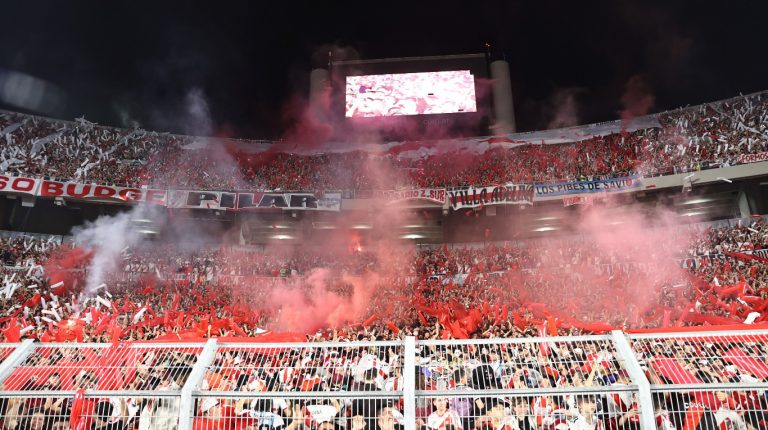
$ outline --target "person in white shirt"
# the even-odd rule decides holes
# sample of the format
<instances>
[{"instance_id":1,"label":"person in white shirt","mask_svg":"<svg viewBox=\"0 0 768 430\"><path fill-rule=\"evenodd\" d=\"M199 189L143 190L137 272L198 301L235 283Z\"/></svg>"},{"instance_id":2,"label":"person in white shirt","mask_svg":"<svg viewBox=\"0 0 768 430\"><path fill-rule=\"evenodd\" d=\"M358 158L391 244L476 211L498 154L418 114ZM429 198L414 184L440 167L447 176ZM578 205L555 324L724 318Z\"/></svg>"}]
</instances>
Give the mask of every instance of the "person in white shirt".
<instances>
[{"instance_id":1,"label":"person in white shirt","mask_svg":"<svg viewBox=\"0 0 768 430\"><path fill-rule=\"evenodd\" d=\"M447 399L443 398L435 398L433 402L435 409L427 418L427 427L432 430L444 430L449 429L458 430L462 430L462 423L460 417L454 410L450 409Z\"/></svg>"},{"instance_id":2,"label":"person in white shirt","mask_svg":"<svg viewBox=\"0 0 768 430\"><path fill-rule=\"evenodd\" d=\"M596 409L596 399L592 396L584 395L586 396L579 396L577 400L578 410L578 415L570 424L570 430L605 430L604 422L595 415Z\"/></svg>"}]
</instances>

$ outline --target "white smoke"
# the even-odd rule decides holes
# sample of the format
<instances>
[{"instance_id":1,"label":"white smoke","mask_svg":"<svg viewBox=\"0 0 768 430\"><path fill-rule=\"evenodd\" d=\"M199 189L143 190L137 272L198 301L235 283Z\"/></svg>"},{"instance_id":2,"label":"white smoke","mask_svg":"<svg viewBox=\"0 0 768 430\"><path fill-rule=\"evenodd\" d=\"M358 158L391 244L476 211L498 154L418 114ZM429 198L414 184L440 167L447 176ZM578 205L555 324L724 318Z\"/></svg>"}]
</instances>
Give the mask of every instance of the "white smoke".
<instances>
[{"instance_id":1,"label":"white smoke","mask_svg":"<svg viewBox=\"0 0 768 430\"><path fill-rule=\"evenodd\" d=\"M115 273L118 268L122 251L127 248L136 247L151 236L167 229L167 221L158 206L141 203L130 210L113 216L104 216L73 230L74 241L85 250L93 253L87 272L86 283L83 293L84 298L93 297L100 286L108 280L110 274ZM175 123L181 125L185 133L192 135L210 135L213 129L208 103L202 90L193 87L185 97L181 114L172 119ZM192 239L181 233L189 224L179 221L167 239L179 247L193 248L201 244L205 235L198 231L198 237ZM208 157L215 164L221 166L231 166L236 163L222 150L215 146L216 150L208 151Z\"/></svg>"},{"instance_id":2,"label":"white smoke","mask_svg":"<svg viewBox=\"0 0 768 430\"><path fill-rule=\"evenodd\" d=\"M204 93L200 88L193 88L187 94L184 101L184 114L182 117L182 124L185 134L196 136L210 136L213 131L213 126L208 103Z\"/></svg>"},{"instance_id":3,"label":"white smoke","mask_svg":"<svg viewBox=\"0 0 768 430\"><path fill-rule=\"evenodd\" d=\"M147 236L148 232L140 227L136 220L143 220L148 225L153 225L156 218L156 207L144 204L139 204L131 210L112 216L105 216L97 219L73 230L74 241L85 250L94 253L87 269L86 284L82 294L84 298L92 297L107 278L109 274L116 270L123 248L139 245Z\"/></svg>"},{"instance_id":4,"label":"white smoke","mask_svg":"<svg viewBox=\"0 0 768 430\"><path fill-rule=\"evenodd\" d=\"M580 107L577 97L583 90L576 88L568 88L559 90L552 95L550 103L551 119L547 125L547 129L555 129L575 126L580 124Z\"/></svg>"}]
</instances>

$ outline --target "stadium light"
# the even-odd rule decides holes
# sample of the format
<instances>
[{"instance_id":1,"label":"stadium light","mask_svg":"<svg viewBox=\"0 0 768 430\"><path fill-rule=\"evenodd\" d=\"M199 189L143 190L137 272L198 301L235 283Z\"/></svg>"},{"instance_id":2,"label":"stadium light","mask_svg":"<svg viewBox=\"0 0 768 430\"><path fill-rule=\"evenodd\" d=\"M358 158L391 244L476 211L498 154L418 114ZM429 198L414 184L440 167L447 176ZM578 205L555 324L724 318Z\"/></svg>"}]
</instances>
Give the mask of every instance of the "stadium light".
<instances>
[{"instance_id":1,"label":"stadium light","mask_svg":"<svg viewBox=\"0 0 768 430\"><path fill-rule=\"evenodd\" d=\"M418 234L407 234L401 237L404 239L419 239L423 238L423 236Z\"/></svg>"},{"instance_id":2,"label":"stadium light","mask_svg":"<svg viewBox=\"0 0 768 430\"><path fill-rule=\"evenodd\" d=\"M541 227L531 230L535 232L540 232L553 231L558 229L557 227L549 226L544 226L546 227Z\"/></svg>"},{"instance_id":3,"label":"stadium light","mask_svg":"<svg viewBox=\"0 0 768 430\"><path fill-rule=\"evenodd\" d=\"M691 204L697 204L709 202L714 200L715 199L707 198L700 198L698 199L693 199L685 201L682 204L686 205Z\"/></svg>"}]
</instances>

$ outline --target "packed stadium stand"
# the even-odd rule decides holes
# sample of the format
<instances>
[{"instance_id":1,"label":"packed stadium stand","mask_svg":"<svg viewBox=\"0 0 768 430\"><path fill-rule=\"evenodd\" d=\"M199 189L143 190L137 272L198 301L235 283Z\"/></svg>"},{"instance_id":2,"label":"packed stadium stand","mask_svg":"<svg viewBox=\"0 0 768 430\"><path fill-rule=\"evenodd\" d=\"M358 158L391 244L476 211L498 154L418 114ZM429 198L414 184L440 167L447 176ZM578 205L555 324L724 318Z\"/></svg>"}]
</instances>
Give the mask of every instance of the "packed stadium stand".
<instances>
[{"instance_id":1,"label":"packed stadium stand","mask_svg":"<svg viewBox=\"0 0 768 430\"><path fill-rule=\"evenodd\" d=\"M560 130L457 140L362 144L347 152L333 146L308 149L294 143L202 138L104 127L85 121L66 122L0 111L0 429L246 429L291 430L754 429L768 429L768 221L762 181L768 176L768 94L759 93L625 121Z\"/></svg>"},{"instance_id":2,"label":"packed stadium stand","mask_svg":"<svg viewBox=\"0 0 768 430\"><path fill-rule=\"evenodd\" d=\"M203 139L147 131L101 127L82 119L76 122L63 122L8 112L0 112L0 133L4 141L0 156L0 171L33 176L46 176L108 184L191 187L206 190L233 190L238 189L315 191L320 190L384 190L408 187L450 187L511 182L570 180L638 173L653 175L733 165L744 162L746 155L765 153L768 143L765 127L768 99L763 93L658 114L647 128L628 131L619 124L615 133L587 138L565 144L543 145L532 134L499 139L475 139L498 143L467 149L458 142L443 142L443 146L457 150L426 151L426 157L409 155L421 148L431 148L436 142L414 142L385 146L389 150L338 152L306 155L301 148L273 143L237 141L207 142ZM371 174L383 170L397 170L405 173L388 177Z\"/></svg>"}]
</instances>

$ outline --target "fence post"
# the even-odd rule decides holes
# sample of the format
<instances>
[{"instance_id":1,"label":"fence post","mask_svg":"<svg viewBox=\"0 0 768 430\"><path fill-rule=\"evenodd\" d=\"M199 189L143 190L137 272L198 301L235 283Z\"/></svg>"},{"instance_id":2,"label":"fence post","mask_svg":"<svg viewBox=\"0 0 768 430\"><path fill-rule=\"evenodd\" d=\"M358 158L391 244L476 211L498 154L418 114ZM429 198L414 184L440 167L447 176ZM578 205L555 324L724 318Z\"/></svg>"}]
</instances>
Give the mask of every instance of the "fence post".
<instances>
[{"instance_id":1,"label":"fence post","mask_svg":"<svg viewBox=\"0 0 768 430\"><path fill-rule=\"evenodd\" d=\"M34 349L34 340L30 339L25 339L0 365L0 387L7 377L10 376L14 369L23 362Z\"/></svg>"},{"instance_id":2,"label":"fence post","mask_svg":"<svg viewBox=\"0 0 768 430\"><path fill-rule=\"evenodd\" d=\"M615 348L622 360L623 365L632 381L638 386L638 400L641 430L656 430L655 411L652 399L649 381L640 366L636 358L624 333L620 330L613 330L611 334Z\"/></svg>"},{"instance_id":3,"label":"fence post","mask_svg":"<svg viewBox=\"0 0 768 430\"><path fill-rule=\"evenodd\" d=\"M403 360L403 404L404 430L415 430L416 412L415 394L416 386L416 341L414 336L406 336L404 341Z\"/></svg>"},{"instance_id":4,"label":"fence post","mask_svg":"<svg viewBox=\"0 0 768 430\"><path fill-rule=\"evenodd\" d=\"M194 402L192 396L192 392L199 387L205 375L205 371L214 359L217 348L217 342L215 338L210 338L206 343L181 391L179 409L179 430L191 430L192 428L194 410Z\"/></svg>"}]
</instances>

